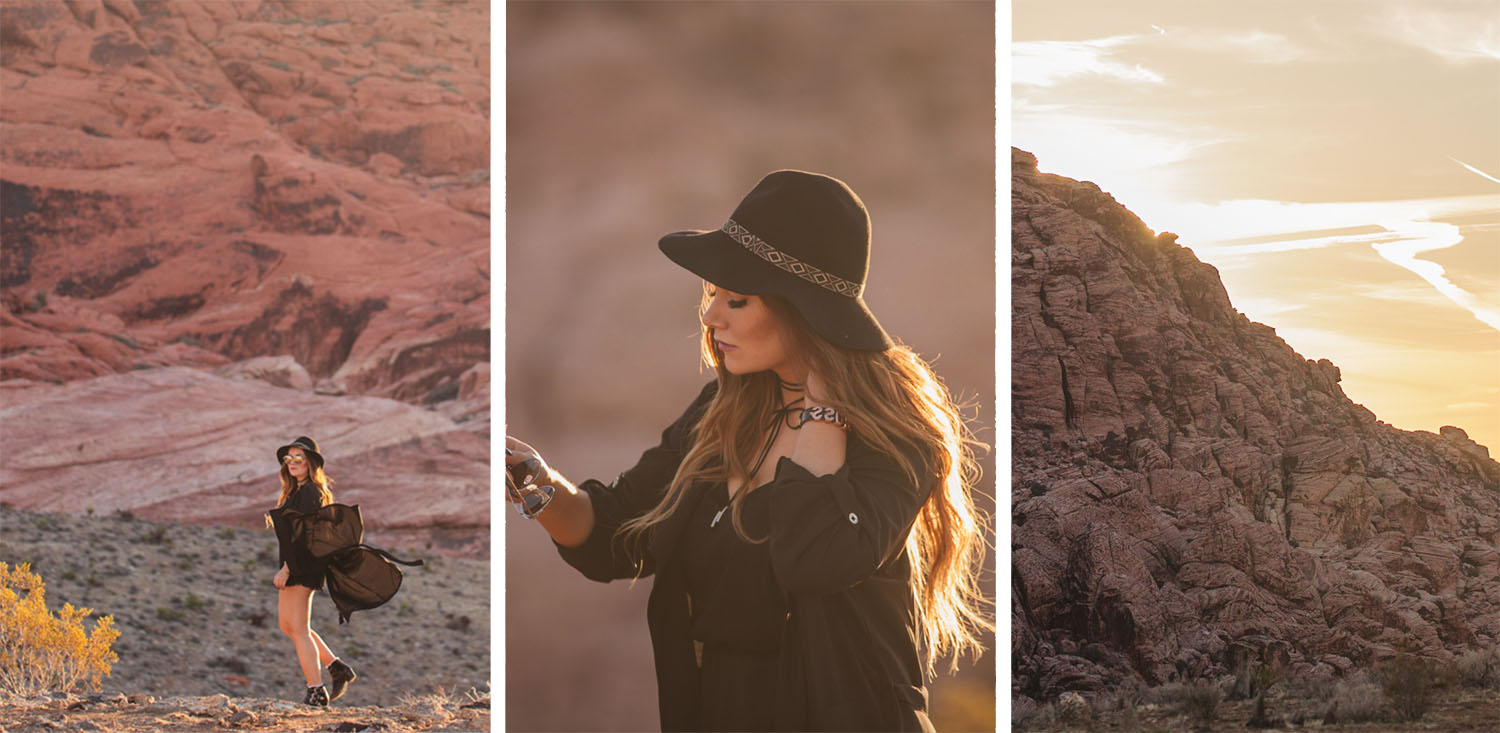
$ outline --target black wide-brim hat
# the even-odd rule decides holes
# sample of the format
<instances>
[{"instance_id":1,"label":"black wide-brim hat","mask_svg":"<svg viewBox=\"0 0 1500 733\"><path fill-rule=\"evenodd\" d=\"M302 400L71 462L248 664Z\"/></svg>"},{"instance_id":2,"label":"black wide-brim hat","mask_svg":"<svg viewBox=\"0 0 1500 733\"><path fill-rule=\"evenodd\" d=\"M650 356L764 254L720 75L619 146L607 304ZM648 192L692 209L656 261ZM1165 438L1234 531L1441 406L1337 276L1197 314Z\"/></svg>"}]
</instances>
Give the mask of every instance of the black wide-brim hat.
<instances>
[{"instance_id":1,"label":"black wide-brim hat","mask_svg":"<svg viewBox=\"0 0 1500 733\"><path fill-rule=\"evenodd\" d=\"M781 170L768 174L750 191L721 229L674 232L659 239L659 248L670 260L717 286L742 294L780 296L789 302L819 335L838 346L863 350L883 350L892 347L892 342L863 300L870 250L870 222L864 204L844 182L826 175L794 170Z\"/></svg>"},{"instance_id":2,"label":"black wide-brim hat","mask_svg":"<svg viewBox=\"0 0 1500 733\"><path fill-rule=\"evenodd\" d=\"M295 447L301 448L310 462L314 463L319 468L324 467L324 459L319 450L317 444L312 438L305 436L300 436L291 443L277 448L276 455L278 463L283 462L290 448Z\"/></svg>"}]
</instances>

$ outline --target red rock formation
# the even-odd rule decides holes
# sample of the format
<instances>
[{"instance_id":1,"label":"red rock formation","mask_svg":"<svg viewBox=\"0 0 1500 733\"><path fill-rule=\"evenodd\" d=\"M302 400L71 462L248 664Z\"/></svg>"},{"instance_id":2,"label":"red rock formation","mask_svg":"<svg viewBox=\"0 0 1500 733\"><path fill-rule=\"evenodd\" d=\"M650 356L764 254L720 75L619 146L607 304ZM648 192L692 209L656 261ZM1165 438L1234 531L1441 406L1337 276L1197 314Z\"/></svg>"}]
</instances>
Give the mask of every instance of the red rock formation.
<instances>
[{"instance_id":1,"label":"red rock formation","mask_svg":"<svg viewBox=\"0 0 1500 733\"><path fill-rule=\"evenodd\" d=\"M85 507L84 498L100 498L97 508L137 507L154 516L222 522L226 514L179 512L181 493L264 494L275 466L241 467L239 452L255 430L231 431L219 419L277 427L255 439L275 442L300 423L284 411L299 404L387 421L446 421L410 437L401 432L296 430L338 442L344 456L363 456L361 485L387 487L416 505L460 482L470 500L487 481L488 407L489 275L489 5L481 2L410 3L388 0L337 3L267 0L153 2L20 0L0 6L0 253L0 377L6 418L5 499L29 506ZM209 474L189 486L99 463L38 467L17 458L84 438L102 451L188 441L198 448L192 466ZM425 483L388 446L416 436L407 458L452 454L458 460ZM289 387L269 397L247 395L212 372ZM470 507L415 514L425 521L488 521ZM116 394L130 380L166 380L152 398ZM400 400L372 412L362 401L373 396ZM151 481L154 500L134 495L145 487L115 480ZM201 371L152 373L166 366Z\"/></svg>"},{"instance_id":2,"label":"red rock formation","mask_svg":"<svg viewBox=\"0 0 1500 733\"><path fill-rule=\"evenodd\" d=\"M1234 311L1216 271L1166 233L1157 235L1095 185L1038 173L1034 156L1013 150L1012 241L1013 426L1012 525L1014 695L1049 700L1064 690L1102 690L1133 679L1154 683L1225 675L1243 661L1281 665L1287 674L1336 674L1386 657L1405 644L1440 660L1500 638L1500 466L1455 427L1436 434L1395 430L1343 394L1336 365L1299 356L1270 329Z\"/></svg>"},{"instance_id":3,"label":"red rock formation","mask_svg":"<svg viewBox=\"0 0 1500 733\"><path fill-rule=\"evenodd\" d=\"M488 17L483 3L444 3L418 10L405 3L195 2L141 4L22 2L0 8L3 43L3 186L5 339L0 378L68 380L136 369L143 351L164 363L200 363L198 350L162 352L161 347L179 341L235 360L288 353L316 379L334 379L353 392L420 402L436 389L452 390L468 367L488 360ZM111 347L104 336L136 347Z\"/></svg>"}]
</instances>

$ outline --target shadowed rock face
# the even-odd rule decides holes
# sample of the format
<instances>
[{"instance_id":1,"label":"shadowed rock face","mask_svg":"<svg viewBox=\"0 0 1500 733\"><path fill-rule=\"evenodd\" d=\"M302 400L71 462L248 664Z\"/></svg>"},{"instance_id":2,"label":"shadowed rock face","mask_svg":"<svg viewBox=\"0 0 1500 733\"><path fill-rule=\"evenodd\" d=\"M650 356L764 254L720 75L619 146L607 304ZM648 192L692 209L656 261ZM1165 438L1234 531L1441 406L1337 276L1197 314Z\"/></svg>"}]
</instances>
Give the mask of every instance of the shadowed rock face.
<instances>
[{"instance_id":1,"label":"shadowed rock face","mask_svg":"<svg viewBox=\"0 0 1500 733\"><path fill-rule=\"evenodd\" d=\"M3 498L21 506L68 511L130 509L148 517L252 525L275 499L274 446L305 433L337 448L330 455L340 501L364 500L373 524L459 554L487 552L489 357L489 3L480 2L306 2L279 0L153 2L18 0L0 6L0 305L0 411L6 423Z\"/></svg>"},{"instance_id":2,"label":"shadowed rock face","mask_svg":"<svg viewBox=\"0 0 1500 733\"><path fill-rule=\"evenodd\" d=\"M1093 184L1039 173L1033 155L1012 150L1012 473L1013 695L1049 701L1065 690L1103 690L1124 682L1160 683L1232 673L1242 662L1279 665L1289 674L1335 675L1409 648L1441 660L1500 639L1500 465L1456 427L1437 434L1396 430L1342 394L1336 365L1299 356L1269 328L1235 312L1214 268L1199 261L1169 233L1157 235Z\"/></svg>"}]
</instances>

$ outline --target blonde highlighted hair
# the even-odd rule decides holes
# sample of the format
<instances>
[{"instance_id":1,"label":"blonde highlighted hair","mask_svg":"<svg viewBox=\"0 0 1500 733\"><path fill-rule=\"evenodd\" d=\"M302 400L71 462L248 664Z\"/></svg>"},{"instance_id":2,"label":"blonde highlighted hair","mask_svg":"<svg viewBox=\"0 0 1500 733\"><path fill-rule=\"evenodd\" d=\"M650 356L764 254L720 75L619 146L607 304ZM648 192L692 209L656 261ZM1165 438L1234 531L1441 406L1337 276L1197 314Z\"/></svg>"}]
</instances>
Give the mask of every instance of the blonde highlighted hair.
<instances>
[{"instance_id":1,"label":"blonde highlighted hair","mask_svg":"<svg viewBox=\"0 0 1500 733\"><path fill-rule=\"evenodd\" d=\"M912 590L926 669L931 675L939 658L952 654L951 670L964 653L977 657L983 650L982 632L994 629L991 605L979 584L990 519L975 508L972 494L980 472L973 452L979 446L951 394L925 361L901 343L880 352L839 348L817 334L788 302L775 296L760 296L778 320L786 347L822 377L829 393L819 397L848 420L851 431L876 451L894 459L914 485L935 487L920 510L904 547L912 569ZM623 523L617 534L641 563L650 530L677 510L689 486L697 482L727 482L732 475L750 478L753 465L765 445L767 417L783 405L779 379L772 371L737 376L728 372L714 343L712 329L704 325L701 346L703 361L717 372L719 388L692 432L692 443L660 503L647 513ZM765 542L765 538L749 538L741 523L741 507L753 487L745 487L731 501L731 519L736 532L750 542ZM913 446L922 458L920 466L907 458ZM706 309L710 298L706 287L702 307Z\"/></svg>"}]
</instances>

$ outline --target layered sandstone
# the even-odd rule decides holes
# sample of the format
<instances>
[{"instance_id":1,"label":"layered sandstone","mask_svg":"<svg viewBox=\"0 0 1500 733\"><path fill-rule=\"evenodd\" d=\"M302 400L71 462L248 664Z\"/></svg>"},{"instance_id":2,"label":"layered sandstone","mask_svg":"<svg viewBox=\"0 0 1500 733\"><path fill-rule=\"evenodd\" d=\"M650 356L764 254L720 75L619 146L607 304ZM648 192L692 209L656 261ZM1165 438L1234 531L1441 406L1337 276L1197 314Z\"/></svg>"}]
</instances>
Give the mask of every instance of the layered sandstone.
<instances>
[{"instance_id":1,"label":"layered sandstone","mask_svg":"<svg viewBox=\"0 0 1500 733\"><path fill-rule=\"evenodd\" d=\"M488 358L488 24L484 3L444 3L415 10L406 3L224 2L96 2L14 2L0 10L3 37L3 184L5 345L0 378L67 381L162 364L201 364L214 352L229 361L289 353L317 380L329 380L350 391L415 401L455 385L465 369Z\"/></svg>"},{"instance_id":2,"label":"layered sandstone","mask_svg":"<svg viewBox=\"0 0 1500 733\"><path fill-rule=\"evenodd\" d=\"M4 243L0 264L0 381L5 423L4 499L33 508L138 508L147 516L249 522L248 506L261 504L276 467L264 465L268 446L303 432L327 441L351 493L384 491L383 517L488 526L483 505L459 511L450 502L487 499L489 288L489 7L483 2L316 2L261 0L156 2L16 0L0 7L0 215Z\"/></svg>"},{"instance_id":3,"label":"layered sandstone","mask_svg":"<svg viewBox=\"0 0 1500 733\"><path fill-rule=\"evenodd\" d=\"M1013 472L1012 477L1013 695L1049 701L1065 690L1099 691L1124 683L1214 678L1248 663L1277 665L1288 675L1335 675L1409 650L1445 661L1471 648L1493 647L1500 635L1500 465L1456 427L1435 433L1399 431L1349 399L1340 388L1338 366L1296 354L1273 330L1235 311L1216 272L1168 233L1156 234L1094 184L1039 173L1033 155L1012 151Z\"/></svg>"}]
</instances>

